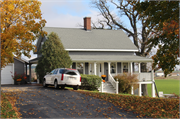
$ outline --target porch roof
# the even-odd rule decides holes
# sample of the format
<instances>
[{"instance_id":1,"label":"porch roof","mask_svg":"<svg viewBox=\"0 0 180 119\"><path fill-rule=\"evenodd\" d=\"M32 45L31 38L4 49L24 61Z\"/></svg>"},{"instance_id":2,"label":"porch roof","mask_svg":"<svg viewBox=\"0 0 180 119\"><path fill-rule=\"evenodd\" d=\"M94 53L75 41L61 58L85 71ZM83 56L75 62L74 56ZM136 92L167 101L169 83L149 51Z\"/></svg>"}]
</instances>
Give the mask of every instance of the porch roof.
<instances>
[{"instance_id":1,"label":"porch roof","mask_svg":"<svg viewBox=\"0 0 180 119\"><path fill-rule=\"evenodd\" d=\"M38 62L38 58L34 58L34 59L29 60L29 63L33 64L37 64Z\"/></svg>"},{"instance_id":2,"label":"porch roof","mask_svg":"<svg viewBox=\"0 0 180 119\"><path fill-rule=\"evenodd\" d=\"M100 61L105 62L151 62L154 61L150 58L143 57L139 56L131 55L132 56L126 55L70 55L71 58L73 62L102 62Z\"/></svg>"}]
</instances>

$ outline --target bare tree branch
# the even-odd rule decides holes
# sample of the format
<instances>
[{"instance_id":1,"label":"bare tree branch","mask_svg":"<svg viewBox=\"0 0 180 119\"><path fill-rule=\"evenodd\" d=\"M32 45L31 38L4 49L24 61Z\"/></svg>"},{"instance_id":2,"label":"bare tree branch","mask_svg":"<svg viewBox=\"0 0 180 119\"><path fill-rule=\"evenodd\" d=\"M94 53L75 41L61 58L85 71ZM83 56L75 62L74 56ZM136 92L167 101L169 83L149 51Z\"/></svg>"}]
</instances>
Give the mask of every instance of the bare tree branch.
<instances>
[{"instance_id":1,"label":"bare tree branch","mask_svg":"<svg viewBox=\"0 0 180 119\"><path fill-rule=\"evenodd\" d=\"M154 27L155 26L147 26L147 20L151 19L150 18L140 17L142 18L138 19L140 15L134 8L137 2L141 1L140 0L136 1L128 1L118 0L118 2L113 0L109 1L103 0L95 0L91 3L100 11L100 13L103 17L106 20L101 20L99 23L99 24L104 23L102 24L106 23L110 28L110 29L114 29L115 28L124 30L127 33L128 37L133 37L133 41L134 45L138 48L139 52L136 52L136 55L143 56L147 56L151 50L153 46L152 44L148 43L148 38ZM118 15L110 10L110 4L115 6L115 7L120 13L128 18L131 28L126 28L128 27L123 26L122 21L121 23L117 20L118 16L117 18ZM137 23L140 23L141 21L142 27L140 30L142 32L139 32L137 27ZM132 27L132 31L131 29Z\"/></svg>"}]
</instances>

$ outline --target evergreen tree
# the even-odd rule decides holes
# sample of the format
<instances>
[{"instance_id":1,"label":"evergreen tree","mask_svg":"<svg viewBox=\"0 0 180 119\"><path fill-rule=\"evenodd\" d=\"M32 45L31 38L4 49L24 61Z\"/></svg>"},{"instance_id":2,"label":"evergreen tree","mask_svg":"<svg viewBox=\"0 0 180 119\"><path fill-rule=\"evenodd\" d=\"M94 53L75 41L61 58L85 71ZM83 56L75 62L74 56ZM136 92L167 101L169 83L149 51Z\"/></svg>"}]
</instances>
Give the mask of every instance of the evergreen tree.
<instances>
[{"instance_id":1,"label":"evergreen tree","mask_svg":"<svg viewBox=\"0 0 180 119\"><path fill-rule=\"evenodd\" d=\"M36 69L38 76L39 80L40 78L40 83L44 82L43 81L43 77L47 74L45 73L50 72L54 69L59 68L70 68L70 67L72 64L72 62L67 51L65 51L63 44L62 44L60 39L56 33L53 32L48 35L47 39L42 46L42 50L41 48L40 52L42 55L38 60L38 64L36 68Z\"/></svg>"}]
</instances>

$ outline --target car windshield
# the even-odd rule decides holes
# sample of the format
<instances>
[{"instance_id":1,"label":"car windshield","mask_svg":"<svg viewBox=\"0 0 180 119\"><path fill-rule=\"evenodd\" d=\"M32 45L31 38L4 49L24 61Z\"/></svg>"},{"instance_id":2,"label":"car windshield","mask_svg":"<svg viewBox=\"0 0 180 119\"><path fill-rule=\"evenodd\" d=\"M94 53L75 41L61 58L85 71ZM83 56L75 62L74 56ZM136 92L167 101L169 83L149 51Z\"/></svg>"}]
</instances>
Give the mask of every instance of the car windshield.
<instances>
[{"instance_id":1,"label":"car windshield","mask_svg":"<svg viewBox=\"0 0 180 119\"><path fill-rule=\"evenodd\" d=\"M65 69L60 69L59 72L60 74L64 74L64 72L68 71Z\"/></svg>"},{"instance_id":2,"label":"car windshield","mask_svg":"<svg viewBox=\"0 0 180 119\"><path fill-rule=\"evenodd\" d=\"M65 74L72 75L77 75L75 72L70 70L70 71L65 72Z\"/></svg>"},{"instance_id":3,"label":"car windshield","mask_svg":"<svg viewBox=\"0 0 180 119\"><path fill-rule=\"evenodd\" d=\"M54 70L49 73L52 74L53 74L55 70Z\"/></svg>"}]
</instances>

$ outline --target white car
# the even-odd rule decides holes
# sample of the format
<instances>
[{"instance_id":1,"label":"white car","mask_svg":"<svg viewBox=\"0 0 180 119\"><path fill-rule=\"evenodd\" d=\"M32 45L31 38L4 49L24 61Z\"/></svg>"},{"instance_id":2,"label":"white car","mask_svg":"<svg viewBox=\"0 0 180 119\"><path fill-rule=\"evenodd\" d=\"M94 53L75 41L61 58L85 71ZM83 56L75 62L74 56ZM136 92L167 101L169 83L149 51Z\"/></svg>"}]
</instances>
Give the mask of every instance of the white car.
<instances>
[{"instance_id":1,"label":"white car","mask_svg":"<svg viewBox=\"0 0 180 119\"><path fill-rule=\"evenodd\" d=\"M65 86L69 87L73 87L74 90L78 90L78 89L81 84L81 77L79 73L76 69L60 68L56 69L55 69L49 73L46 73L48 74L44 76L43 86L46 87L49 85L54 85L55 88L59 88L60 85L63 90Z\"/></svg>"}]
</instances>

